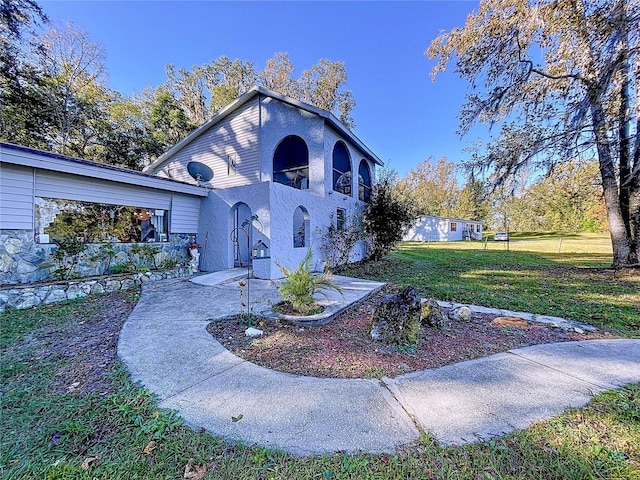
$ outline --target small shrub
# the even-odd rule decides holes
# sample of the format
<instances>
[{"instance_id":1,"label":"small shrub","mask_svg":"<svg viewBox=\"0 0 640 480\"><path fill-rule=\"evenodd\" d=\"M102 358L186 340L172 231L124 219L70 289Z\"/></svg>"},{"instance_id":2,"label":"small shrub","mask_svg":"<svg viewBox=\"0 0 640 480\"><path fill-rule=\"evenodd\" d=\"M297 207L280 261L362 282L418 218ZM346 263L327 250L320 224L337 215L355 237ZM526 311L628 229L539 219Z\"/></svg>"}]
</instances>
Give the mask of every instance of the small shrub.
<instances>
[{"instance_id":1,"label":"small shrub","mask_svg":"<svg viewBox=\"0 0 640 480\"><path fill-rule=\"evenodd\" d=\"M98 250L91 258L92 261L100 261L105 263L104 272L108 272L111 268L111 264L116 256L116 252L114 244L110 242L101 245Z\"/></svg>"},{"instance_id":2,"label":"small shrub","mask_svg":"<svg viewBox=\"0 0 640 480\"><path fill-rule=\"evenodd\" d=\"M77 278L79 274L73 271L77 265L81 255L86 249L86 244L73 237L66 237L56 242L57 244L57 248L55 252L53 252L52 257L56 263L57 267L53 274L56 279L61 280L67 280L73 278Z\"/></svg>"},{"instance_id":3,"label":"small shrub","mask_svg":"<svg viewBox=\"0 0 640 480\"><path fill-rule=\"evenodd\" d=\"M111 273L115 274L128 273L132 272L135 270L135 266L128 262L127 263L123 263L114 265L111 269Z\"/></svg>"},{"instance_id":4,"label":"small shrub","mask_svg":"<svg viewBox=\"0 0 640 480\"><path fill-rule=\"evenodd\" d=\"M361 215L352 215L347 220L342 228L340 228L332 222L326 232L321 232L323 243L321 247L323 254L329 261L332 267L348 264L351 251L358 242L365 239Z\"/></svg>"},{"instance_id":5,"label":"small shrub","mask_svg":"<svg viewBox=\"0 0 640 480\"><path fill-rule=\"evenodd\" d=\"M311 270L311 263L312 253L310 248L305 257L295 270L293 270L279 264L278 266L285 277L281 285L278 289L282 297L283 301L290 302L294 310L300 313L307 315L312 309L314 302L313 296L317 293L320 293L327 297L325 290L333 289L342 294L342 289L332 281L332 274L327 264L322 274L314 274Z\"/></svg>"},{"instance_id":6,"label":"small shrub","mask_svg":"<svg viewBox=\"0 0 640 480\"><path fill-rule=\"evenodd\" d=\"M369 250L368 254L374 260L379 260L393 250L402 240L404 233L404 229L411 225L415 217L415 210L411 202L402 198L394 193L393 185L388 179L376 184L371 201L367 206L364 213L363 225L366 233Z\"/></svg>"},{"instance_id":7,"label":"small shrub","mask_svg":"<svg viewBox=\"0 0 640 480\"><path fill-rule=\"evenodd\" d=\"M132 244L130 250L130 254L138 257L139 261L137 262L137 266L142 266L142 265L156 269L158 268L155 262L155 256L161 252L161 247L156 245L144 244Z\"/></svg>"},{"instance_id":8,"label":"small shrub","mask_svg":"<svg viewBox=\"0 0 640 480\"><path fill-rule=\"evenodd\" d=\"M162 260L159 266L159 268L166 269L170 269L175 267L179 265L179 264L178 260L168 255L162 259Z\"/></svg>"}]
</instances>

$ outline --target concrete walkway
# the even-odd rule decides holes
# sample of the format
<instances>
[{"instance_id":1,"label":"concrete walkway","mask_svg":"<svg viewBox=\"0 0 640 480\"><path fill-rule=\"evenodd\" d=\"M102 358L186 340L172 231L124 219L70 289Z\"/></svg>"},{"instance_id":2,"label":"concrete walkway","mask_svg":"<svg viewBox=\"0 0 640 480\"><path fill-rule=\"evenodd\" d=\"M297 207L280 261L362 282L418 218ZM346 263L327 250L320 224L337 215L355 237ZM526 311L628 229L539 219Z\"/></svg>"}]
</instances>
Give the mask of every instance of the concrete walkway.
<instances>
[{"instance_id":1,"label":"concrete walkway","mask_svg":"<svg viewBox=\"0 0 640 480\"><path fill-rule=\"evenodd\" d=\"M418 438L420 429L429 432L444 444L460 444L503 434L515 429L526 428L530 422L551 417L571 406L582 406L596 393L640 380L640 340L601 340L533 346L441 368L380 380L321 379L280 373L257 366L234 356L205 331L210 320L233 316L240 312L240 288L237 281L244 272L228 271L197 277L191 281L179 279L144 286L140 301L124 325L119 340L118 353L134 379L159 396L161 407L177 410L187 424L195 428L204 428L216 435L250 444L257 444L301 455L340 452L390 453ZM327 315L333 315L381 287L380 283L342 277L334 277L346 292L344 298L335 293L325 302ZM251 301L255 313L267 313L279 299L275 282L251 280Z\"/></svg>"}]
</instances>

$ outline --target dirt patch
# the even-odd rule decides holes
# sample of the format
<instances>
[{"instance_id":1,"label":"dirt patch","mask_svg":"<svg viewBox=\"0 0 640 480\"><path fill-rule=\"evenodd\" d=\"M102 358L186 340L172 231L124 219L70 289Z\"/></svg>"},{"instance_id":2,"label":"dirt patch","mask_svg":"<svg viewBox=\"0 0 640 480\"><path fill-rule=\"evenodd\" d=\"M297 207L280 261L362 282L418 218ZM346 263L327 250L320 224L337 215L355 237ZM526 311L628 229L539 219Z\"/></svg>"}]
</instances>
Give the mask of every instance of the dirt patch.
<instances>
[{"instance_id":1,"label":"dirt patch","mask_svg":"<svg viewBox=\"0 0 640 480\"><path fill-rule=\"evenodd\" d=\"M264 367L295 374L329 378L379 378L383 376L393 377L408 372L442 366L536 344L603 338L607 334L566 332L540 324L530 323L525 328L492 326L491 321L498 315L474 314L469 322L452 322L448 328L443 330L433 327L422 327L418 349L413 353L405 352L376 341L369 336L371 314L383 295L399 288L391 285L371 297L365 302L343 313L327 325L302 327L279 321L259 320L254 326L264 331L263 337L249 338L244 334L247 324L236 320L216 321L209 325L208 330L216 339L237 356Z\"/></svg>"},{"instance_id":2,"label":"dirt patch","mask_svg":"<svg viewBox=\"0 0 640 480\"><path fill-rule=\"evenodd\" d=\"M135 306L139 297L139 289L97 296L86 302L79 304L70 323L58 327L46 326L34 332L35 336L29 343L33 346L39 346L42 353L41 359L68 360L58 372L51 387L54 391L61 393L73 391L106 394L111 393L111 383L105 372L111 371L117 358L117 344L121 327Z\"/></svg>"}]
</instances>

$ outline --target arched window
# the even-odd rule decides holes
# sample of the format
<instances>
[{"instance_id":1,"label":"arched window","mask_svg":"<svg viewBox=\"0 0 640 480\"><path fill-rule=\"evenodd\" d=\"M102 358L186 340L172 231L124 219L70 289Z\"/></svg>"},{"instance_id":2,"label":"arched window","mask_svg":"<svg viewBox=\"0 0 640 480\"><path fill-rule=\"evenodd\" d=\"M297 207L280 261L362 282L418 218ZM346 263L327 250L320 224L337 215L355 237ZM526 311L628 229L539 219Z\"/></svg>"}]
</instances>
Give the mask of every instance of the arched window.
<instances>
[{"instance_id":1,"label":"arched window","mask_svg":"<svg viewBox=\"0 0 640 480\"><path fill-rule=\"evenodd\" d=\"M284 138L276 148L273 159L273 181L299 189L307 189L309 181L309 155L307 146L303 139L295 135L291 135Z\"/></svg>"},{"instance_id":2,"label":"arched window","mask_svg":"<svg viewBox=\"0 0 640 480\"><path fill-rule=\"evenodd\" d=\"M347 195L351 195L352 187L352 182L351 163L348 150L346 146L342 141L338 141L335 145L333 151L333 190Z\"/></svg>"},{"instance_id":3,"label":"arched window","mask_svg":"<svg viewBox=\"0 0 640 480\"><path fill-rule=\"evenodd\" d=\"M293 247L305 247L309 245L309 240L308 236L310 232L308 211L303 206L298 206L295 210L293 216Z\"/></svg>"},{"instance_id":4,"label":"arched window","mask_svg":"<svg viewBox=\"0 0 640 480\"><path fill-rule=\"evenodd\" d=\"M358 171L358 175L359 199L365 202L370 202L371 196L371 175L369 167L364 159L360 163Z\"/></svg>"}]
</instances>

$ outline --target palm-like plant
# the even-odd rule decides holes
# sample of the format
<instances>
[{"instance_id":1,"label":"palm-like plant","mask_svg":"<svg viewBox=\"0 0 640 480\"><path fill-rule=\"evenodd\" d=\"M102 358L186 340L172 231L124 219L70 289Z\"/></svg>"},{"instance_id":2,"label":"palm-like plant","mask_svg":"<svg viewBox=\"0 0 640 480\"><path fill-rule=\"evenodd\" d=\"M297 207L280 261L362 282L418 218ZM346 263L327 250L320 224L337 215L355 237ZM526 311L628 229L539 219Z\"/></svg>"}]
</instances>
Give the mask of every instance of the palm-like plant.
<instances>
[{"instance_id":1,"label":"palm-like plant","mask_svg":"<svg viewBox=\"0 0 640 480\"><path fill-rule=\"evenodd\" d=\"M285 277L281 285L278 289L284 302L290 302L293 309L302 314L308 314L312 309L314 302L313 296L318 292L328 298L326 291L332 289L337 291L342 294L342 289L332 281L332 274L327 263L321 274L316 274L311 271L311 264L312 252L310 248L302 261L295 270L289 268L279 264L277 265Z\"/></svg>"}]
</instances>

